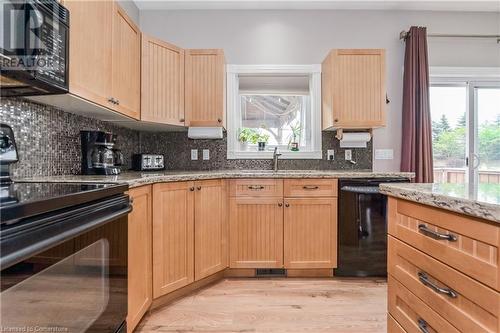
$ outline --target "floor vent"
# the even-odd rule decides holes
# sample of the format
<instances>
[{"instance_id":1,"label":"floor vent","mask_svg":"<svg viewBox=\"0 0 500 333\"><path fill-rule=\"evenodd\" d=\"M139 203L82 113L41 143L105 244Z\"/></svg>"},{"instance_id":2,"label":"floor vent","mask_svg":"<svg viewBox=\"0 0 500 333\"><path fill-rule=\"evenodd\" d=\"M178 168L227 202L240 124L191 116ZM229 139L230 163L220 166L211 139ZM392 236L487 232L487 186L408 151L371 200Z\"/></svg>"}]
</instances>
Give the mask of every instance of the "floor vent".
<instances>
[{"instance_id":1,"label":"floor vent","mask_svg":"<svg viewBox=\"0 0 500 333\"><path fill-rule=\"evenodd\" d=\"M284 269L256 269L256 277L286 277L286 270Z\"/></svg>"}]
</instances>

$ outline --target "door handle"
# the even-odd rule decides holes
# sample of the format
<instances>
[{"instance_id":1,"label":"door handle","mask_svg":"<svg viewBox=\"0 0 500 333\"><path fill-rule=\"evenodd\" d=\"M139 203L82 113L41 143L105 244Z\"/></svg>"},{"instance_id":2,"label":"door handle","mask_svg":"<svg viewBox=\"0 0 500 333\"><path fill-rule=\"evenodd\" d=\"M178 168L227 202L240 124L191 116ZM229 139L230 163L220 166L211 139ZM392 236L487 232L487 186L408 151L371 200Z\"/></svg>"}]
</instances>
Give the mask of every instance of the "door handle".
<instances>
[{"instance_id":1,"label":"door handle","mask_svg":"<svg viewBox=\"0 0 500 333\"><path fill-rule=\"evenodd\" d=\"M281 203L282 202L278 203L278 207L282 207L284 205Z\"/></svg>"},{"instance_id":2,"label":"door handle","mask_svg":"<svg viewBox=\"0 0 500 333\"><path fill-rule=\"evenodd\" d=\"M289 203L285 203L285 207L290 207L290 204Z\"/></svg>"},{"instance_id":3,"label":"door handle","mask_svg":"<svg viewBox=\"0 0 500 333\"><path fill-rule=\"evenodd\" d=\"M457 237L453 234L450 233L446 234L440 233L430 229L424 224L420 224L418 227L420 233L424 234L424 235L434 239L439 240L457 241Z\"/></svg>"},{"instance_id":4,"label":"door handle","mask_svg":"<svg viewBox=\"0 0 500 333\"><path fill-rule=\"evenodd\" d=\"M303 189L306 190L314 190L319 189L319 186L303 186Z\"/></svg>"},{"instance_id":5,"label":"door handle","mask_svg":"<svg viewBox=\"0 0 500 333\"><path fill-rule=\"evenodd\" d=\"M194 191L196 189L194 187L190 187L189 189L190 191Z\"/></svg>"},{"instance_id":6,"label":"door handle","mask_svg":"<svg viewBox=\"0 0 500 333\"><path fill-rule=\"evenodd\" d=\"M457 293L453 290L449 288L442 288L433 283L425 272L418 272L418 277L421 283L424 285L428 287L437 293L445 294L446 295L452 298L456 298L457 297Z\"/></svg>"},{"instance_id":7,"label":"door handle","mask_svg":"<svg viewBox=\"0 0 500 333\"><path fill-rule=\"evenodd\" d=\"M264 189L264 186L260 185L257 186L251 185L247 187L249 188L247 189L254 190L259 190Z\"/></svg>"},{"instance_id":8,"label":"door handle","mask_svg":"<svg viewBox=\"0 0 500 333\"><path fill-rule=\"evenodd\" d=\"M197 189L199 191L203 188L200 186L198 186Z\"/></svg>"},{"instance_id":9,"label":"door handle","mask_svg":"<svg viewBox=\"0 0 500 333\"><path fill-rule=\"evenodd\" d=\"M421 332L424 333L430 333L430 331L428 329L428 324L424 319L420 318L418 320L418 326Z\"/></svg>"}]
</instances>

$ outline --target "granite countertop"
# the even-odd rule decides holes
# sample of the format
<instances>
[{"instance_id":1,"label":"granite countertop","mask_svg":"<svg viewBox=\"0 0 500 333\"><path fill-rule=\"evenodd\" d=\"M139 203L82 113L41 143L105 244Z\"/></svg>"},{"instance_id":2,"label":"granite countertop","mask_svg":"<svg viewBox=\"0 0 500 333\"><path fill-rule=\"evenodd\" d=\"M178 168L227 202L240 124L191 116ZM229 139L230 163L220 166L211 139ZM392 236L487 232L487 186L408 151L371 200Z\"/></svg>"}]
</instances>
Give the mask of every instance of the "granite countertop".
<instances>
[{"instance_id":1,"label":"granite countertop","mask_svg":"<svg viewBox=\"0 0 500 333\"><path fill-rule=\"evenodd\" d=\"M478 184L474 185L466 184L439 183L427 184L405 183L396 183L392 184L380 184L380 191L384 194L420 203L429 205L475 217L477 217L500 223L500 184Z\"/></svg>"},{"instance_id":2,"label":"granite countertop","mask_svg":"<svg viewBox=\"0 0 500 333\"><path fill-rule=\"evenodd\" d=\"M75 175L24 178L16 179L14 181L39 182L44 182L105 183L123 183L128 184L131 188L153 183L162 182L187 181L226 178L387 178L410 178L414 177L414 173L392 172L352 171L307 170L280 170L276 173L271 170L216 170L214 171L173 171L151 172L124 172L116 176L99 176Z\"/></svg>"}]
</instances>

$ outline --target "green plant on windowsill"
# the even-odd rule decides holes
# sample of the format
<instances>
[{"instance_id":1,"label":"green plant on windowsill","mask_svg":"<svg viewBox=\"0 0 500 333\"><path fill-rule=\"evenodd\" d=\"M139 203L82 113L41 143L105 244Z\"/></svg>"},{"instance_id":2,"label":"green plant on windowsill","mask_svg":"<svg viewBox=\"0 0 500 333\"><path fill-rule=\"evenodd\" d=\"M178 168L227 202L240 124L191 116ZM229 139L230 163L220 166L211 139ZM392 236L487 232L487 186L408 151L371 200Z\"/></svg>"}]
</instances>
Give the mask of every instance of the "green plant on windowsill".
<instances>
[{"instance_id":1,"label":"green plant on windowsill","mask_svg":"<svg viewBox=\"0 0 500 333\"><path fill-rule=\"evenodd\" d=\"M299 151L299 143L301 132L301 127L299 123L295 124L297 125L291 125L290 127L292 131L292 134L290 138L289 145L289 149L292 151Z\"/></svg>"},{"instance_id":2,"label":"green plant on windowsill","mask_svg":"<svg viewBox=\"0 0 500 333\"><path fill-rule=\"evenodd\" d=\"M260 133L258 137L258 150L261 151L265 151L266 145L270 137L270 135L265 133Z\"/></svg>"},{"instance_id":3,"label":"green plant on windowsill","mask_svg":"<svg viewBox=\"0 0 500 333\"><path fill-rule=\"evenodd\" d=\"M248 149L248 145L249 143L253 144L257 144L258 141L260 136L257 130L250 128L246 128L244 127L239 129L238 138L239 143L240 141L240 150L245 151Z\"/></svg>"}]
</instances>

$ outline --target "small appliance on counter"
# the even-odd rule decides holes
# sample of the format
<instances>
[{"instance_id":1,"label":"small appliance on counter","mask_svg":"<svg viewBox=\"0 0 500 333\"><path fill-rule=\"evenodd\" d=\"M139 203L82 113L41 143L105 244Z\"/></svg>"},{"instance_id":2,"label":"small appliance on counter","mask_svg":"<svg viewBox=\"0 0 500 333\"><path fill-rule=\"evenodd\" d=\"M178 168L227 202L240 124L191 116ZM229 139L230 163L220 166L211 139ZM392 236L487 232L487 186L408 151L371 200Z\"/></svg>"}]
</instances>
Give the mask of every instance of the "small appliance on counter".
<instances>
[{"instance_id":1,"label":"small appliance on counter","mask_svg":"<svg viewBox=\"0 0 500 333\"><path fill-rule=\"evenodd\" d=\"M81 131L82 167L82 174L87 175L116 175L121 173L120 166L123 165L123 156L120 150L116 146L117 137L115 134L98 131Z\"/></svg>"},{"instance_id":2,"label":"small appliance on counter","mask_svg":"<svg viewBox=\"0 0 500 333\"><path fill-rule=\"evenodd\" d=\"M165 168L165 163L164 155L158 154L134 154L132 158L132 169L137 171L162 170Z\"/></svg>"}]
</instances>

